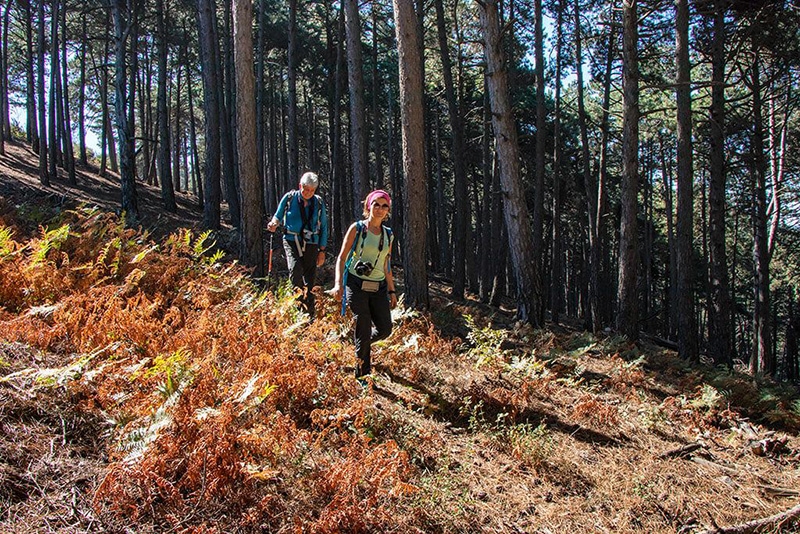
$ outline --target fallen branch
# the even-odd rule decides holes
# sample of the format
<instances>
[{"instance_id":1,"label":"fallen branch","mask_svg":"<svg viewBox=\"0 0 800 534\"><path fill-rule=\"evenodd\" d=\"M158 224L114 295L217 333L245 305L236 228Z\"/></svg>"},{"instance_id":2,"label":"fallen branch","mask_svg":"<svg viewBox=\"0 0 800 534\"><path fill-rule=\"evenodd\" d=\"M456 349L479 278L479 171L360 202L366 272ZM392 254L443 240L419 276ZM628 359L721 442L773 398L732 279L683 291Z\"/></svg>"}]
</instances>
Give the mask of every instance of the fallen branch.
<instances>
[{"instance_id":1,"label":"fallen branch","mask_svg":"<svg viewBox=\"0 0 800 534\"><path fill-rule=\"evenodd\" d=\"M693 444L688 444L675 449L670 450L660 454L658 457L659 459L676 458L683 458L687 456L691 453L703 447L703 445L699 443L691 443Z\"/></svg>"},{"instance_id":2,"label":"fallen branch","mask_svg":"<svg viewBox=\"0 0 800 534\"><path fill-rule=\"evenodd\" d=\"M738 470L725 466L719 464L696 456L692 456L691 459L694 462L706 466L715 468L729 475L736 476L740 475L742 473Z\"/></svg>"},{"instance_id":3,"label":"fallen branch","mask_svg":"<svg viewBox=\"0 0 800 534\"><path fill-rule=\"evenodd\" d=\"M760 485L759 487L763 492L771 495L777 497L791 497L800 496L800 490L779 487L767 485Z\"/></svg>"},{"instance_id":4,"label":"fallen branch","mask_svg":"<svg viewBox=\"0 0 800 534\"><path fill-rule=\"evenodd\" d=\"M751 521L737 525L722 527L717 527L705 530L697 534L754 534L770 530L771 531L791 523L800 518L800 503L798 505L788 510L778 514L764 518Z\"/></svg>"}]
</instances>

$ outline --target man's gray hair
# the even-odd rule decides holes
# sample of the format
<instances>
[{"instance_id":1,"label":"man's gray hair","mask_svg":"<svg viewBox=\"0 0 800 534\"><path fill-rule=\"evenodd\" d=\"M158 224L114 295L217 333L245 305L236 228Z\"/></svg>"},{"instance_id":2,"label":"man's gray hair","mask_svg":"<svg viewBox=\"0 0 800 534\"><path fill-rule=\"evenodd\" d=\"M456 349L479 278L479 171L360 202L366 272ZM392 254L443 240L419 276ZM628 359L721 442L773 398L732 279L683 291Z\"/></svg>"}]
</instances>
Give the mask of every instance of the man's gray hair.
<instances>
[{"instance_id":1,"label":"man's gray hair","mask_svg":"<svg viewBox=\"0 0 800 534\"><path fill-rule=\"evenodd\" d=\"M318 187L319 180L317 174L312 172L307 172L302 175L300 180L300 184L310 186L314 188Z\"/></svg>"}]
</instances>

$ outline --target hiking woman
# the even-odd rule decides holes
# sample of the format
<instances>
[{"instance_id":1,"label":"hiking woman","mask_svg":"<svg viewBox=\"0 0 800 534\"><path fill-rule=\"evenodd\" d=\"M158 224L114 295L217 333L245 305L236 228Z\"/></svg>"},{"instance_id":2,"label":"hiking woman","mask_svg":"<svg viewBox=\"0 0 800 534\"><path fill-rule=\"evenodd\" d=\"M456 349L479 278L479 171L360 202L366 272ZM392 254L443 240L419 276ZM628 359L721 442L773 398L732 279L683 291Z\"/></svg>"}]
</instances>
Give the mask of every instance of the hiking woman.
<instances>
[{"instance_id":1,"label":"hiking woman","mask_svg":"<svg viewBox=\"0 0 800 534\"><path fill-rule=\"evenodd\" d=\"M364 203L363 220L353 223L347 231L337 259L335 285L331 291L338 300L344 295L355 318L354 344L357 358L356 377L361 385L365 385L364 376L371 374L371 361L370 357L371 343L388 337L392 331L391 310L398 304L390 262L393 239L391 230L382 224L389 215L391 200L389 194L382 190L375 190L368 195Z\"/></svg>"}]
</instances>

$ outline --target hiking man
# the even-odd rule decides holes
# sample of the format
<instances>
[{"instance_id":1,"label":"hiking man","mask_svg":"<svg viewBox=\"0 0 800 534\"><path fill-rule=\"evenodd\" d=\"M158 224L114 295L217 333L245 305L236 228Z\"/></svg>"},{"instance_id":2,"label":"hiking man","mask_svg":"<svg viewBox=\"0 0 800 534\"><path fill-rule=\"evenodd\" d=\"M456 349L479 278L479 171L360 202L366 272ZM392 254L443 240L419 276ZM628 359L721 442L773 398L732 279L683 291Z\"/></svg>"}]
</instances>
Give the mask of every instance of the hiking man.
<instances>
[{"instance_id":1,"label":"hiking man","mask_svg":"<svg viewBox=\"0 0 800 534\"><path fill-rule=\"evenodd\" d=\"M323 265L329 230L326 207L322 198L315 194L319 181L317 174L307 171L300 179L299 188L285 194L280 201L277 210L267 226L267 231L274 232L282 225L285 230L283 242L292 284L303 291L300 300L302 309L308 313L313 321L315 314L315 298L312 292L317 268Z\"/></svg>"}]
</instances>

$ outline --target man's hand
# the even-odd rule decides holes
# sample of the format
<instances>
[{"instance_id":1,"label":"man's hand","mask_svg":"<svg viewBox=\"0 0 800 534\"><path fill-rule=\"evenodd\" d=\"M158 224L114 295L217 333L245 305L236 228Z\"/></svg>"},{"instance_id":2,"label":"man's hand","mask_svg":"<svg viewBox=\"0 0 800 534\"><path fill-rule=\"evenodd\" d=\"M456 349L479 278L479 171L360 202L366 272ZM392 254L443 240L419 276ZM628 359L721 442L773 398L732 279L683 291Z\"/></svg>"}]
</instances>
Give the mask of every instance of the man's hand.
<instances>
[{"instance_id":1,"label":"man's hand","mask_svg":"<svg viewBox=\"0 0 800 534\"><path fill-rule=\"evenodd\" d=\"M323 250L319 250L321 251L318 251L317 259L316 263L317 267L321 267L324 263L325 259L325 251Z\"/></svg>"},{"instance_id":2,"label":"man's hand","mask_svg":"<svg viewBox=\"0 0 800 534\"><path fill-rule=\"evenodd\" d=\"M266 229L270 232L275 232L277 229L279 225L278 221L274 219L272 219L268 224Z\"/></svg>"}]
</instances>

